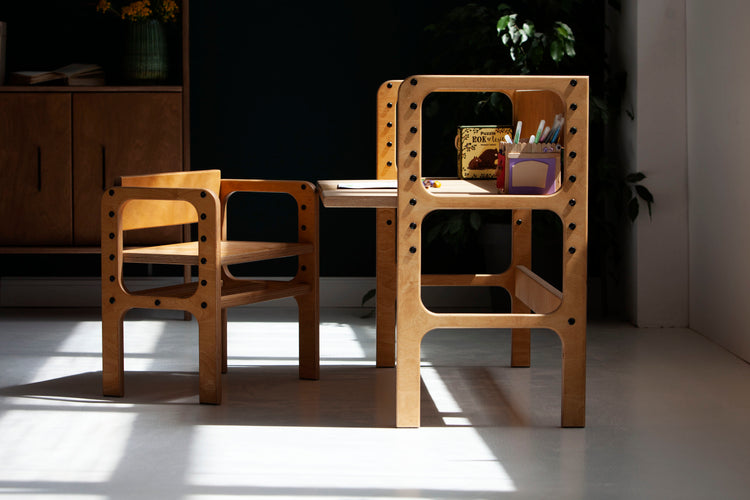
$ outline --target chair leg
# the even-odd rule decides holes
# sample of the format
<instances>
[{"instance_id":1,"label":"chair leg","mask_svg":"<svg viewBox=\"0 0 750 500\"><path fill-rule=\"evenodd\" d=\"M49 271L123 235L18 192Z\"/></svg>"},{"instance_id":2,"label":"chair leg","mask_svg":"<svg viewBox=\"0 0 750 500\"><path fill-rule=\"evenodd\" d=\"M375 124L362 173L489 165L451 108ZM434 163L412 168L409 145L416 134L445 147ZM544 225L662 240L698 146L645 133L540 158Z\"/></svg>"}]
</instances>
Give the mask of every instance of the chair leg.
<instances>
[{"instance_id":1,"label":"chair leg","mask_svg":"<svg viewBox=\"0 0 750 500\"><path fill-rule=\"evenodd\" d=\"M227 309L223 308L221 311L221 373L227 373L228 369L227 362L228 351L227 346Z\"/></svg>"},{"instance_id":2,"label":"chair leg","mask_svg":"<svg viewBox=\"0 0 750 500\"><path fill-rule=\"evenodd\" d=\"M303 379L317 380L320 376L319 333L319 298L315 291L296 297L299 309L299 377Z\"/></svg>"},{"instance_id":3,"label":"chair leg","mask_svg":"<svg viewBox=\"0 0 750 500\"><path fill-rule=\"evenodd\" d=\"M111 306L108 304L102 307L102 351L103 395L122 397L124 393L124 342L123 338L124 328L123 322L126 311Z\"/></svg>"},{"instance_id":4,"label":"chair leg","mask_svg":"<svg viewBox=\"0 0 750 500\"><path fill-rule=\"evenodd\" d=\"M222 361L222 342L221 313L217 303L209 306L198 313L193 312L198 320L199 330L199 402L206 404L220 404L222 397L221 369Z\"/></svg>"}]
</instances>

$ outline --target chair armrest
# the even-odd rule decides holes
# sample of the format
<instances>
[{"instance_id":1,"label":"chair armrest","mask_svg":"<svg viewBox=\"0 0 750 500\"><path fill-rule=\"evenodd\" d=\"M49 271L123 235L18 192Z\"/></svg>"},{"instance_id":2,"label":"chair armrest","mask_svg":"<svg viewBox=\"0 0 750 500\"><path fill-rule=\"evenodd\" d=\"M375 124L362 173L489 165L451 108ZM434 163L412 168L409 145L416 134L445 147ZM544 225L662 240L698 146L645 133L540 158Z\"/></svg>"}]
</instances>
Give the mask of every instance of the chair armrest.
<instances>
[{"instance_id":1,"label":"chair armrest","mask_svg":"<svg viewBox=\"0 0 750 500\"><path fill-rule=\"evenodd\" d=\"M220 286L220 265L221 261L220 248L221 229L220 222L221 211L218 196L208 189L187 188L114 187L109 189L103 194L101 206L101 234L102 276L110 276L109 281L119 288L122 277L123 251L123 230L145 227L160 227L166 221L184 223L182 219L175 219L170 212L165 216L154 214L129 214L131 208L138 209L134 211L161 209L159 202L168 201L167 213L175 207L184 214L190 212L191 223L197 221L199 238L198 245L198 255L200 262L199 277L210 286ZM127 206L129 210L122 210Z\"/></svg>"},{"instance_id":2,"label":"chair armrest","mask_svg":"<svg viewBox=\"0 0 750 500\"><path fill-rule=\"evenodd\" d=\"M298 242L313 242L317 249L318 233L319 206L317 189L314 183L306 181L284 180L236 179L221 179L220 198L222 204L223 236L226 237L226 214L227 202L232 193L241 192L274 193L289 194L296 200L298 212Z\"/></svg>"},{"instance_id":3,"label":"chair armrest","mask_svg":"<svg viewBox=\"0 0 750 500\"><path fill-rule=\"evenodd\" d=\"M283 180L240 179L239 179L221 179L220 198L224 205L228 197L235 192L288 193L298 200L303 199L308 203L315 199L317 195L315 184L307 181Z\"/></svg>"}]
</instances>

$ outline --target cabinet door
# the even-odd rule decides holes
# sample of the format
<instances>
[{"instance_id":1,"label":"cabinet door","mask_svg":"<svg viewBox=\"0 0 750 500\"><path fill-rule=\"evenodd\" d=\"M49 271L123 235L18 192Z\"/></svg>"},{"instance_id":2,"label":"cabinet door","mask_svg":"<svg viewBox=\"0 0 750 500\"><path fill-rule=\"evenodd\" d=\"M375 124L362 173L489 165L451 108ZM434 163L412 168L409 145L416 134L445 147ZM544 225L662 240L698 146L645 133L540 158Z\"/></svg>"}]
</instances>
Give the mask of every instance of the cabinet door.
<instances>
[{"instance_id":1,"label":"cabinet door","mask_svg":"<svg viewBox=\"0 0 750 500\"><path fill-rule=\"evenodd\" d=\"M0 201L0 245L70 245L72 241L72 185L71 162L71 129L70 125L71 97L68 93L43 94L44 93L0 93L0 183L2 194Z\"/></svg>"},{"instance_id":2,"label":"cabinet door","mask_svg":"<svg viewBox=\"0 0 750 500\"><path fill-rule=\"evenodd\" d=\"M100 240L100 209L101 197L105 189L112 186L119 176L183 170L181 93L85 93L75 94L73 99L74 185L74 240L77 245L98 245ZM146 231L130 236L125 243L134 244L179 241L182 233L180 227Z\"/></svg>"}]
</instances>

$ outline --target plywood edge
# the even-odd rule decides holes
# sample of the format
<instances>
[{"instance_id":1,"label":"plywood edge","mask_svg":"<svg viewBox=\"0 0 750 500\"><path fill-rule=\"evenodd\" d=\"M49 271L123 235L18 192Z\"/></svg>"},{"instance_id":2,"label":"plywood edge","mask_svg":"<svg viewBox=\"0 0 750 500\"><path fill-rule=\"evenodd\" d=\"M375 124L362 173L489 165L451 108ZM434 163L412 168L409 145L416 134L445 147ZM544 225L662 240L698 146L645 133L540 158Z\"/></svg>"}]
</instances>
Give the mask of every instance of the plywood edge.
<instances>
[{"instance_id":1,"label":"plywood edge","mask_svg":"<svg viewBox=\"0 0 750 500\"><path fill-rule=\"evenodd\" d=\"M536 313L543 314L549 313L555 311L560 305L562 301L562 293L539 276L526 267L519 265L515 269L515 288L514 295L532 310Z\"/></svg>"}]
</instances>

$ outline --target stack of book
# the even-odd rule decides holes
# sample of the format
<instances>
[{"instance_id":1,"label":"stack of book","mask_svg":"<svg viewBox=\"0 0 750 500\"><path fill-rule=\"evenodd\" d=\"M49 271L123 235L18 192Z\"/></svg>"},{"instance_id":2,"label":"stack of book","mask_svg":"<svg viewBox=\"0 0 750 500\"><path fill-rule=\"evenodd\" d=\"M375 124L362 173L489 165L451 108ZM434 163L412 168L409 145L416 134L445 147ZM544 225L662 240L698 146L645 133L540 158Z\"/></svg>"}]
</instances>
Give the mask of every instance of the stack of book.
<instances>
[{"instance_id":1,"label":"stack of book","mask_svg":"<svg viewBox=\"0 0 750 500\"><path fill-rule=\"evenodd\" d=\"M105 78L103 69L101 66L93 64L71 64L52 71L19 71L8 74L6 85L33 85L43 83L47 83L74 86L93 86L105 84Z\"/></svg>"}]
</instances>

